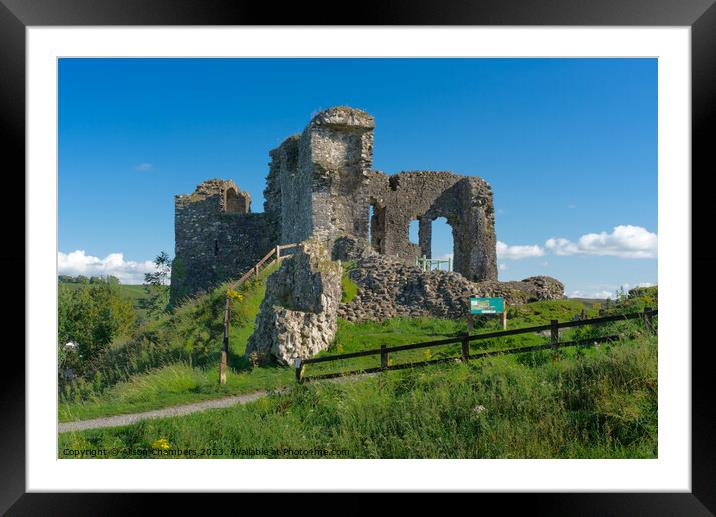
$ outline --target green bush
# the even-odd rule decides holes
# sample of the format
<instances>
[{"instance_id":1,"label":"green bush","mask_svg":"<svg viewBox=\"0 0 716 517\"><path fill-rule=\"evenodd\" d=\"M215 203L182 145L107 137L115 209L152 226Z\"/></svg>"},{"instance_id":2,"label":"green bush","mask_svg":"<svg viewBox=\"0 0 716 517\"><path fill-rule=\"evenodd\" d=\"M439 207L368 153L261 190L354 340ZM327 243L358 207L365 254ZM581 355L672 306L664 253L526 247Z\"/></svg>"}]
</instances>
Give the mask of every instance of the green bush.
<instances>
[{"instance_id":1,"label":"green bush","mask_svg":"<svg viewBox=\"0 0 716 517\"><path fill-rule=\"evenodd\" d=\"M116 284L104 282L70 287L63 283L59 283L58 308L58 344L59 364L62 372L65 368L70 368L75 375L82 375L89 364L107 350L114 339L129 332L135 320L135 315L131 300L121 295ZM64 345L70 342L76 344L76 348L70 352Z\"/></svg>"},{"instance_id":2,"label":"green bush","mask_svg":"<svg viewBox=\"0 0 716 517\"><path fill-rule=\"evenodd\" d=\"M208 293L188 298L172 312L155 319L143 322L128 335L106 346L85 365L81 377L61 384L60 389L62 400L75 402L96 398L108 388L133 376L147 371L177 363L181 363L196 367L218 364L223 342L223 324L225 300L230 283L226 282ZM275 264L261 272L259 281L249 280L238 291L242 301L232 303L232 319L231 328L233 335L239 337L233 341L241 349L234 349L230 364L235 368L248 368L248 363L241 357L246 340L253 330L254 319L264 295L266 278L278 268Z\"/></svg>"}]
</instances>

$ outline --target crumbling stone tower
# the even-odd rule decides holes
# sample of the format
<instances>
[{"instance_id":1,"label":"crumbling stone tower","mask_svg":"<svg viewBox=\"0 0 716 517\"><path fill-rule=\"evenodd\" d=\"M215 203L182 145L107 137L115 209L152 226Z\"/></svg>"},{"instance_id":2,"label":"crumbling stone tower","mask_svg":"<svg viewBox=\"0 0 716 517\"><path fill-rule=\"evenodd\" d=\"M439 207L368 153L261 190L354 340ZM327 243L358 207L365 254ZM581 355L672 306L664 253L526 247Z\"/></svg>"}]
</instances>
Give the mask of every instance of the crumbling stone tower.
<instances>
[{"instance_id":1,"label":"crumbling stone tower","mask_svg":"<svg viewBox=\"0 0 716 517\"><path fill-rule=\"evenodd\" d=\"M284 243L302 241L313 234L330 241L345 235L367 240L370 234L371 246L379 253L395 256L411 265L420 254L431 258L431 224L437 217L445 217L453 230L454 252L454 270L472 281L497 280L493 201L490 185L481 178L456 175L450 172L430 171L403 172L390 176L372 169L374 118L365 112L347 107L336 107L317 114L301 134L292 136L270 153L272 159L265 193L265 209L270 235ZM419 245L409 243L409 226L412 220L420 220Z\"/></svg>"},{"instance_id":2,"label":"crumbling stone tower","mask_svg":"<svg viewBox=\"0 0 716 517\"><path fill-rule=\"evenodd\" d=\"M431 224L437 217L445 217L452 228L454 247L454 270L472 281L497 280L493 200L490 185L480 178L439 171L414 171L388 175L372 169L375 120L369 113L349 107L335 107L316 114L301 134L291 136L270 153L271 161L264 194L264 214L251 214L248 194L242 193L232 181L211 180L201 184L193 194L176 197L176 256L172 278L172 300L214 286L220 281L240 276L275 245L301 242L313 236L331 246L338 238L349 237L363 242L379 253L393 256L411 265L419 255L431 256ZM419 244L409 242L409 224L415 220L419 220Z\"/></svg>"},{"instance_id":3,"label":"crumbling stone tower","mask_svg":"<svg viewBox=\"0 0 716 517\"><path fill-rule=\"evenodd\" d=\"M171 290L171 304L184 297L212 287L249 269L270 249L271 245L264 231L266 219L262 213L251 213L249 194L244 192L231 180L212 179L201 183L191 195L175 195L175 256L172 267Z\"/></svg>"}]
</instances>

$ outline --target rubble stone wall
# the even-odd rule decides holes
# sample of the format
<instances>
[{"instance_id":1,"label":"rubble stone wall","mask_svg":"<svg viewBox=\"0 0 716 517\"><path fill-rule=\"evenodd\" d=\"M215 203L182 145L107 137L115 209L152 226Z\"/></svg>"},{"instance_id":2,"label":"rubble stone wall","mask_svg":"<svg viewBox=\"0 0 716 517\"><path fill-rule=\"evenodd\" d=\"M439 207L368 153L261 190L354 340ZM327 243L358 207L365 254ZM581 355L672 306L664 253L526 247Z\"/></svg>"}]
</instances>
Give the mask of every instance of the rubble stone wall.
<instances>
[{"instance_id":1,"label":"rubble stone wall","mask_svg":"<svg viewBox=\"0 0 716 517\"><path fill-rule=\"evenodd\" d=\"M288 366L297 358L305 359L328 348L335 337L337 326L337 312L342 293L341 281L342 270L341 263L333 261L320 240L314 238L304 242L294 255L284 260L279 269L268 278L266 293L256 320L256 327L247 344L246 354L250 357L254 353L260 362L277 362Z\"/></svg>"},{"instance_id":2,"label":"rubble stone wall","mask_svg":"<svg viewBox=\"0 0 716 517\"><path fill-rule=\"evenodd\" d=\"M469 297L504 297L509 307L535 301L564 298L564 286L554 278L544 276L532 277L520 281L502 282L492 281L472 282L456 272L438 271L424 271L419 267L407 265L393 258L376 254L356 260L356 267L347 274L360 287L357 295L349 304L341 304L338 310L338 316L349 321L379 321L398 316L406 317L465 318L468 309L467 305Z\"/></svg>"}]
</instances>

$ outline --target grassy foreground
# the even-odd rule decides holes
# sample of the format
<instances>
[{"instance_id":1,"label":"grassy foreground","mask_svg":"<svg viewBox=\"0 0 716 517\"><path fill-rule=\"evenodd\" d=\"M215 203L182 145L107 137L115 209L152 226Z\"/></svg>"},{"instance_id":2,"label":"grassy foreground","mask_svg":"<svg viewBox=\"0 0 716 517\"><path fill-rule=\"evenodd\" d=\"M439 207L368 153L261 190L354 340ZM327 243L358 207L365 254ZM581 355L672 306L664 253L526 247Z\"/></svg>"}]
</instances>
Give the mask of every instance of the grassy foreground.
<instances>
[{"instance_id":1,"label":"grassy foreground","mask_svg":"<svg viewBox=\"0 0 716 517\"><path fill-rule=\"evenodd\" d=\"M243 291L244 299L240 306L241 316L231 328L230 370L226 385L219 385L218 372L219 352L221 348L221 291L209 294L179 310L173 316L155 324L147 330L153 340L133 341L118 344L105 360L107 364L116 363L121 371L115 375L115 382L106 372L97 386L88 385L86 391L60 397L59 421L81 420L137 412L278 387L294 383L293 369L282 367L254 367L243 357L247 341L254 329L256 313L265 290L264 276L260 282ZM426 318L412 319L394 318L381 323L367 322L357 324L340 320L334 345L320 355L328 355L377 348L382 344L393 345L435 340L466 333L466 322ZM510 309L509 329L546 323L551 319L567 320L580 312L582 304L569 300L539 302ZM184 326L199 327L217 328L215 333L205 340L208 352L201 363L190 363L182 353L182 338L190 341L191 337L178 336ZM546 342L547 337L531 334L473 343L472 351L525 346ZM379 366L379 356L307 366L306 375ZM391 364L459 355L459 344L432 349L403 352L391 358ZM485 319L477 332L485 332L497 329L497 319ZM125 365L133 361L140 362L129 369ZM148 355L147 359L137 361L136 356ZM206 316L214 310L215 316Z\"/></svg>"},{"instance_id":2,"label":"grassy foreground","mask_svg":"<svg viewBox=\"0 0 716 517\"><path fill-rule=\"evenodd\" d=\"M465 364L450 364L411 370L387 372L373 377L338 383L293 384L289 394L274 394L251 404L179 417L146 421L126 427L61 434L58 452L62 458L90 457L100 449L99 457L174 458L210 457L391 458L655 458L657 454L657 337L635 326L632 339L561 355L554 362L548 352L490 358Z\"/></svg>"}]
</instances>

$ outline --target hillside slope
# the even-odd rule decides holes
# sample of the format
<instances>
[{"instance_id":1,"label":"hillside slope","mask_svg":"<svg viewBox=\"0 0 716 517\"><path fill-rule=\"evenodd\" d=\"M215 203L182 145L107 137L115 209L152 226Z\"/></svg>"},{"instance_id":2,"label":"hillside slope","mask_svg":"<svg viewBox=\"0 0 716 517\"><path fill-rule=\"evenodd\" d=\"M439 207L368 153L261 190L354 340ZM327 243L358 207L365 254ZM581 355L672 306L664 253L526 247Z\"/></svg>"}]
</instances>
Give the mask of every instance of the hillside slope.
<instances>
[{"instance_id":1,"label":"hillside slope","mask_svg":"<svg viewBox=\"0 0 716 517\"><path fill-rule=\"evenodd\" d=\"M549 356L530 354L514 357L499 357L475 362L385 373L374 377L339 383L294 384L287 394L275 394L247 405L178 417L146 421L125 427L61 434L58 449L62 457L76 457L77 450L103 448L134 449L133 453L121 452L120 457L154 457L181 454L191 457L206 457L207 448L214 457L460 458L653 458L657 456L657 341L654 335L642 334L634 339L550 361Z\"/></svg>"}]
</instances>

